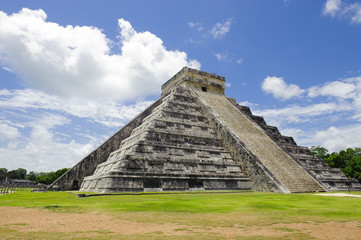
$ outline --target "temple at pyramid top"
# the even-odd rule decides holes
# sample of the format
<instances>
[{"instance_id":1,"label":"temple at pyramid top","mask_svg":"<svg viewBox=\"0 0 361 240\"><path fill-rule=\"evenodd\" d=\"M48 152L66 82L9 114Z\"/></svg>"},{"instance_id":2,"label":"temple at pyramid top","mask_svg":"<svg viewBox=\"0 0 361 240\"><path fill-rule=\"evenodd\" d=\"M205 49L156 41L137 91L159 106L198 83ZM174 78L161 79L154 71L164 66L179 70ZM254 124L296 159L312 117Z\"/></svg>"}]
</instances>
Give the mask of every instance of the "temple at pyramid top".
<instances>
[{"instance_id":1,"label":"temple at pyramid top","mask_svg":"<svg viewBox=\"0 0 361 240\"><path fill-rule=\"evenodd\" d=\"M313 156L307 147L298 146L292 137L282 135L275 126L269 126L262 117L253 115L249 107L239 105L235 99L224 96L225 78L217 75L185 67L163 85L161 97L128 123L51 185L51 187L63 190L75 190L104 193L113 192L168 191L183 191L246 190L278 192L288 193L351 190L361 190L361 184L355 179L348 179L338 168L330 168L324 160Z\"/></svg>"},{"instance_id":2,"label":"temple at pyramid top","mask_svg":"<svg viewBox=\"0 0 361 240\"><path fill-rule=\"evenodd\" d=\"M175 75L172 78L162 85L162 96L168 94L174 87L181 86L195 89L200 90L205 92L216 93L224 95L225 85L225 78L221 76L214 74L194 69L187 67L185 67Z\"/></svg>"}]
</instances>

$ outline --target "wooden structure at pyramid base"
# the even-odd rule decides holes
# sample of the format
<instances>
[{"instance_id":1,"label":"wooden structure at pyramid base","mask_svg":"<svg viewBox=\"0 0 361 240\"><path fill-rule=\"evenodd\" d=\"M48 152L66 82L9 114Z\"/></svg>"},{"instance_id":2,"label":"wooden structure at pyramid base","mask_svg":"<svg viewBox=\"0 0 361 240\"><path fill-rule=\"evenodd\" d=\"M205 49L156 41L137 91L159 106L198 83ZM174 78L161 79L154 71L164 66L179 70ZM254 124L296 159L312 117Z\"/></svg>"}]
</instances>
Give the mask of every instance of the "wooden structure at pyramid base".
<instances>
[{"instance_id":1,"label":"wooden structure at pyramid base","mask_svg":"<svg viewBox=\"0 0 361 240\"><path fill-rule=\"evenodd\" d=\"M361 190L361 185L354 179L349 179L338 169L331 168L321 159L314 157L306 147L297 146L292 137L282 136L276 127L268 126L262 117L254 116L248 107L238 105L235 100L224 95L224 77L185 67L163 85L161 98L120 130L107 141L56 181L53 185L64 190L81 186L80 190L102 193L132 191L175 191L198 190L236 190L251 189L257 191L267 191L288 193L293 192L311 192L345 190Z\"/></svg>"}]
</instances>

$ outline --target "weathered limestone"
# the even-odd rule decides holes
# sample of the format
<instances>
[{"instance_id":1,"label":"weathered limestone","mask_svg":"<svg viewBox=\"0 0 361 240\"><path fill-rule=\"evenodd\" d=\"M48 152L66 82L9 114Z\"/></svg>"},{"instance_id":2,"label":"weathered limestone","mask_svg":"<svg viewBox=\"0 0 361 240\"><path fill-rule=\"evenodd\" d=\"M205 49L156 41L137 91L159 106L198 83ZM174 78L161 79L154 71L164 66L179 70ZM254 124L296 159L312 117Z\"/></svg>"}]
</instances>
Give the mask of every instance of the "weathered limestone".
<instances>
[{"instance_id":1,"label":"weathered limestone","mask_svg":"<svg viewBox=\"0 0 361 240\"><path fill-rule=\"evenodd\" d=\"M323 188L329 191L361 190L361 185L356 179L348 178L344 175L340 169L336 168L330 168L326 162L323 159L313 156L307 147L298 146L295 142L292 137L282 136L276 127L272 126L268 126L262 117L257 116L253 115L251 111L248 107L244 106L240 106L234 99L228 98L229 101L235 106L244 114L258 124L273 141L295 161L309 174L317 181L321 184Z\"/></svg>"},{"instance_id":2,"label":"weathered limestone","mask_svg":"<svg viewBox=\"0 0 361 240\"><path fill-rule=\"evenodd\" d=\"M89 176L93 174L98 164L105 162L108 158L110 153L118 149L121 142L128 137L129 137L133 129L139 126L146 117L152 112L154 108L161 104L162 100L159 99L132 120L92 152L65 173L62 176L49 186L49 189L55 188L61 190L79 190L85 176Z\"/></svg>"},{"instance_id":3,"label":"weathered limestone","mask_svg":"<svg viewBox=\"0 0 361 240\"><path fill-rule=\"evenodd\" d=\"M161 105L154 109L151 115L144 119L142 124L133 130L131 136L122 142L119 149L111 153L107 161L99 165L92 176L85 177L80 191L108 192L131 191L173 191L196 190L227 190L250 189L250 183L248 178L244 176L238 164L233 161L228 151L224 149L223 145L200 111L200 104L192 95L189 89L177 87L164 97Z\"/></svg>"},{"instance_id":4,"label":"weathered limestone","mask_svg":"<svg viewBox=\"0 0 361 240\"><path fill-rule=\"evenodd\" d=\"M254 116L248 107L241 106L233 99L224 96L224 77L188 68L184 68L163 85L161 98L118 132L90 155L98 156L91 162L89 156L78 164L54 183L61 189L74 188L74 180L81 186L81 191L106 192L141 191L223 190L252 189L257 191L290 192L311 192L352 189L361 191L361 185L354 179L347 179L340 170L330 168L323 160L313 157L307 148L298 146L291 137L282 136L276 127L268 126L262 117ZM103 148L104 145L112 147Z\"/></svg>"}]
</instances>

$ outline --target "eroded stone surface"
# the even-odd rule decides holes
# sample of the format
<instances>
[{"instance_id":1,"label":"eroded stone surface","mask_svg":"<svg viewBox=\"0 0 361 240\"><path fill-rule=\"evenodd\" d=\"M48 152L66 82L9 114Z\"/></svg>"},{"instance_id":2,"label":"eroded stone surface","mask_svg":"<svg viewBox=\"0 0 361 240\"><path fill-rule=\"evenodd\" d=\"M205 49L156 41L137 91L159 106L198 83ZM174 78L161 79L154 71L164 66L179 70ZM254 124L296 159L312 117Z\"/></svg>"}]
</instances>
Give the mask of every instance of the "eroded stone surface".
<instances>
[{"instance_id":1,"label":"eroded stone surface","mask_svg":"<svg viewBox=\"0 0 361 240\"><path fill-rule=\"evenodd\" d=\"M224 97L224 77L188 68L184 68L162 86L162 95L160 99L134 119L87 157L54 183L61 189L67 190L74 186L74 182L81 184L81 191L108 192L133 191L160 191L252 189L258 191L291 192L308 192L338 190L361 190L361 185L354 179L349 179L338 169L330 168L323 160L312 156L308 148L297 145L292 137L282 136L276 127L268 126L262 117L254 116L248 107L241 106L233 99Z\"/></svg>"},{"instance_id":2,"label":"eroded stone surface","mask_svg":"<svg viewBox=\"0 0 361 240\"><path fill-rule=\"evenodd\" d=\"M292 158L309 174L317 181L322 185L322 187L329 191L361 190L361 185L357 180L352 178L348 178L343 174L341 170L337 168L333 168L329 167L327 163L323 159L313 156L310 151L307 147L298 146L292 137L286 136L281 135L277 128L273 126L268 126L262 117L257 116L253 115L251 111L248 107L244 106L240 106L234 99L228 98L229 101L235 106L244 114L254 121L257 125L261 127L270 138L286 153Z\"/></svg>"},{"instance_id":3,"label":"eroded stone surface","mask_svg":"<svg viewBox=\"0 0 361 240\"><path fill-rule=\"evenodd\" d=\"M234 162L229 153L224 147L222 142L203 115L198 101L186 87L176 87L162 100L162 104L153 110L152 114L145 118L140 126L134 129L130 137L122 141L119 149L111 153L107 161L98 165L93 175L85 178L82 185L81 191L105 192L134 191L173 191L196 190L231 190L250 189L250 183L248 178L244 176L238 164Z\"/></svg>"}]
</instances>

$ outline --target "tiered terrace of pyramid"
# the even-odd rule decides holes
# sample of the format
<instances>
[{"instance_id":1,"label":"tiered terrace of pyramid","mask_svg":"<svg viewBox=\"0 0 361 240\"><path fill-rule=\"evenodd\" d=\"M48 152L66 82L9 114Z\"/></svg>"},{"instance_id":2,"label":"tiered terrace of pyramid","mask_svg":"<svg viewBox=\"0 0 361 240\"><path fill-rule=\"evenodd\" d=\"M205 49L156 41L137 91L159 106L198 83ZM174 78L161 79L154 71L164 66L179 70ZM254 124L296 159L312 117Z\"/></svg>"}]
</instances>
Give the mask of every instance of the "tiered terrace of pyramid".
<instances>
[{"instance_id":1,"label":"tiered terrace of pyramid","mask_svg":"<svg viewBox=\"0 0 361 240\"><path fill-rule=\"evenodd\" d=\"M276 127L268 126L262 117L254 116L248 107L240 106L235 100L224 95L224 77L185 67L162 86L162 97L140 114L55 182L52 186L62 190L77 189L81 186L80 190L103 193L114 192L145 191L227 190L243 190L268 191L288 193L293 192L313 192L343 190L361 190L361 185L354 179L349 179L338 169L331 168L321 159L314 157L306 147L297 146L292 137L282 136Z\"/></svg>"}]
</instances>

